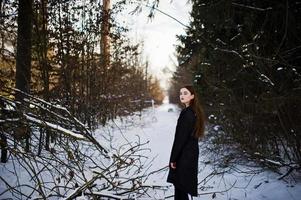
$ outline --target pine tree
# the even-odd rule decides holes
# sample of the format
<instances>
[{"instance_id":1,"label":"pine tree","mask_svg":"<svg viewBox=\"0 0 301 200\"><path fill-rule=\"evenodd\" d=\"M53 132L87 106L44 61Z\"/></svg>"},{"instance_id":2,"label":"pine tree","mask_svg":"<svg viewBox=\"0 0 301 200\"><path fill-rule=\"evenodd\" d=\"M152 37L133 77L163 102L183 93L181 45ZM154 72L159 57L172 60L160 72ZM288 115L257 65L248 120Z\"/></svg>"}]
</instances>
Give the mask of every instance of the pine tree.
<instances>
[{"instance_id":1,"label":"pine tree","mask_svg":"<svg viewBox=\"0 0 301 200\"><path fill-rule=\"evenodd\" d=\"M192 70L192 77L190 81L195 84L206 106L207 115L217 116L209 120L212 124L220 124L232 139L239 142L242 148L252 153L259 150L264 156L300 161L301 157L300 150L300 135L295 132L301 129L297 119L301 118L294 110L299 109L301 104L300 93L300 58L296 55L300 54L300 40L298 34L301 23L297 20L301 10L298 1L240 1L192 0L191 23L185 35L179 36L181 43L178 47L178 59L180 64L174 78L178 80L179 73L184 75L183 65L186 71Z\"/></svg>"}]
</instances>

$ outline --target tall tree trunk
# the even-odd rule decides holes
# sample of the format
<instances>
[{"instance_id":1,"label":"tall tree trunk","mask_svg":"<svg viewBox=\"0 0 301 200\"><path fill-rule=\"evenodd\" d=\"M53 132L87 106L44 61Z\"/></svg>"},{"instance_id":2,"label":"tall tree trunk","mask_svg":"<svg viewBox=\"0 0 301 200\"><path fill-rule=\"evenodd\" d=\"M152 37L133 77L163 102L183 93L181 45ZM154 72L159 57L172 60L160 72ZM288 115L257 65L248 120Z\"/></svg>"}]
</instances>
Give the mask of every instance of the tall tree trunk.
<instances>
[{"instance_id":1,"label":"tall tree trunk","mask_svg":"<svg viewBox=\"0 0 301 200\"><path fill-rule=\"evenodd\" d=\"M103 4L102 11L103 12L101 28L101 55L103 70L103 84L102 82L103 91L104 93L107 83L107 78L108 74L107 74L110 63L110 35L109 37L110 31L110 21L109 23L110 15L110 8L111 0L103 0Z\"/></svg>"},{"instance_id":2,"label":"tall tree trunk","mask_svg":"<svg viewBox=\"0 0 301 200\"><path fill-rule=\"evenodd\" d=\"M41 18L42 18L40 23L41 29L41 44L42 60L41 60L43 84L43 98L47 101L49 101L49 65L47 56L48 50L48 39L47 26L48 22L47 17L47 4L48 0L41 0Z\"/></svg>"},{"instance_id":3,"label":"tall tree trunk","mask_svg":"<svg viewBox=\"0 0 301 200\"><path fill-rule=\"evenodd\" d=\"M17 39L17 44L16 67L16 88L24 92L29 93L30 91L31 65L31 61L32 33L32 6L33 0L19 0L18 15L17 24L18 22ZM16 93L16 100L21 101L23 100L23 96L19 93Z\"/></svg>"},{"instance_id":4,"label":"tall tree trunk","mask_svg":"<svg viewBox=\"0 0 301 200\"><path fill-rule=\"evenodd\" d=\"M4 133L0 129L0 138L1 156L1 162L4 163L7 161L7 139ZM2 30L0 33L1 46L0 49L0 56L2 53L3 48L4 50L4 41L5 43L4 37L4 33ZM1 0L0 1L0 16L4 16L5 15L3 7L4 7L4 2ZM3 26L4 24L4 17L0 17L0 25ZM6 105L0 101L0 106L3 107ZM2 88L1 81L0 83L0 84Z\"/></svg>"},{"instance_id":5,"label":"tall tree trunk","mask_svg":"<svg viewBox=\"0 0 301 200\"><path fill-rule=\"evenodd\" d=\"M1 161L2 163L6 163L7 161L8 150L7 149L7 139L5 135L1 130L0 132L0 139L1 155Z\"/></svg>"},{"instance_id":6,"label":"tall tree trunk","mask_svg":"<svg viewBox=\"0 0 301 200\"><path fill-rule=\"evenodd\" d=\"M49 65L47 56L48 50L48 39L47 26L48 22L47 17L47 4L48 0L41 0L41 15L42 20L40 26L41 24L41 45L42 59L41 61L43 85L43 98L47 101L49 101L49 95L50 97L49 90ZM54 135L51 135L51 131L48 129L46 129L45 145L45 149L49 151L50 135L52 139L53 141L54 139ZM43 134L42 131L41 134Z\"/></svg>"},{"instance_id":7,"label":"tall tree trunk","mask_svg":"<svg viewBox=\"0 0 301 200\"><path fill-rule=\"evenodd\" d=\"M48 22L47 17L47 4L48 0L41 0L37 2L35 8L37 11L33 13L35 13L33 21L34 21L36 38L36 47L35 51L37 55L37 59L39 63L39 69L41 72L41 76L42 80L41 80L43 88L42 92L44 100L49 101L49 71L50 69L48 60L47 56L48 50L48 39L47 26ZM46 129L45 131L41 127L40 134L40 141L38 151L38 156L41 152L44 144L44 137L46 141L45 148L47 150L49 150L50 130ZM45 132L46 134L46 139L44 136Z\"/></svg>"},{"instance_id":8,"label":"tall tree trunk","mask_svg":"<svg viewBox=\"0 0 301 200\"><path fill-rule=\"evenodd\" d=\"M16 67L16 88L23 92L30 93L31 66L31 59L32 37L32 8L33 0L19 0L18 13L17 24L18 22L17 39L17 44ZM25 142L26 140L25 150L29 152L29 142L30 134L26 132ZM17 92L15 97L17 101L22 102L24 97L21 93ZM29 131L29 129L26 130Z\"/></svg>"},{"instance_id":9,"label":"tall tree trunk","mask_svg":"<svg viewBox=\"0 0 301 200\"><path fill-rule=\"evenodd\" d=\"M103 0L102 9L101 35L100 50L101 48L100 61L100 76L98 77L101 77L100 81L97 81L99 79L95 79L97 82L94 83L95 87L93 91L93 93L97 93L94 95L92 95L98 97L95 100L95 105L100 104L101 115L100 116L101 123L104 124L108 117L107 109L108 110L109 109L106 104L106 100L101 97L101 95L106 94L107 94L108 88L107 88L109 84L108 73L110 62L110 39L109 35L110 31L110 21L109 23L110 15L110 0ZM100 93L99 91L100 88Z\"/></svg>"},{"instance_id":10,"label":"tall tree trunk","mask_svg":"<svg viewBox=\"0 0 301 200\"><path fill-rule=\"evenodd\" d=\"M4 31L0 31L0 37L1 41L0 54L2 54L2 52L5 46L4 43L5 45L5 38ZM5 3L2 1L4 0L0 0L0 16L5 16L5 12L4 7L3 9ZM0 24L3 28L4 26L4 17L0 17Z\"/></svg>"}]
</instances>

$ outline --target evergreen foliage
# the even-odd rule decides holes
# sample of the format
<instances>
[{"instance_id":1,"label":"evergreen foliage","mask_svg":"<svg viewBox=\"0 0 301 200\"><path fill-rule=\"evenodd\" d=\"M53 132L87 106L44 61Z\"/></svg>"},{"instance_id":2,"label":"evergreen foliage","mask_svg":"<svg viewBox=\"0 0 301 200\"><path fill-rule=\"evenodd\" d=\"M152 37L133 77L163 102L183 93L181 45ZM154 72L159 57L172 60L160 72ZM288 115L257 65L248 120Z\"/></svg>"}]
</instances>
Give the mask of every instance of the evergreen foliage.
<instances>
[{"instance_id":1,"label":"evergreen foliage","mask_svg":"<svg viewBox=\"0 0 301 200\"><path fill-rule=\"evenodd\" d=\"M171 89L171 96L175 97L179 87L188 81L195 84L204 103L209 123L221 125L228 138L239 143L241 148L253 155L257 151L261 156L279 160L284 163L300 163L301 159L301 127L300 123L301 113L297 111L301 110L301 68L300 64L301 42L300 38L301 24L299 19L301 11L301 4L299 0L291 1L280 0L274 1L261 1L251 0L247 1L233 0L192 0L191 22L184 35L179 36L180 44L177 49L179 65L172 80L177 84Z\"/></svg>"}]
</instances>

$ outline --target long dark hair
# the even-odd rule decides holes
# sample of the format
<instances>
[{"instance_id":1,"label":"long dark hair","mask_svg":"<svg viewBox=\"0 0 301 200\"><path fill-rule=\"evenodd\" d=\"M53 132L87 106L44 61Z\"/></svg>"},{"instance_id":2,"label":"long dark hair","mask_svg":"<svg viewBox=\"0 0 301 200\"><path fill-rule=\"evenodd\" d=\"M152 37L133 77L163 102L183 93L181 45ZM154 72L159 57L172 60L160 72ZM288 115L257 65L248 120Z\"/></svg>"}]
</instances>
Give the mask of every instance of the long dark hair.
<instances>
[{"instance_id":1,"label":"long dark hair","mask_svg":"<svg viewBox=\"0 0 301 200\"><path fill-rule=\"evenodd\" d=\"M194 136L199 139L202 139L200 138L204 137L205 127L205 114L203 108L200 103L198 95L195 91L194 87L191 85L186 85L182 88L186 88L193 96L194 94L194 98L190 101L190 105L188 106L191 106L196 115L195 133L195 135Z\"/></svg>"}]
</instances>

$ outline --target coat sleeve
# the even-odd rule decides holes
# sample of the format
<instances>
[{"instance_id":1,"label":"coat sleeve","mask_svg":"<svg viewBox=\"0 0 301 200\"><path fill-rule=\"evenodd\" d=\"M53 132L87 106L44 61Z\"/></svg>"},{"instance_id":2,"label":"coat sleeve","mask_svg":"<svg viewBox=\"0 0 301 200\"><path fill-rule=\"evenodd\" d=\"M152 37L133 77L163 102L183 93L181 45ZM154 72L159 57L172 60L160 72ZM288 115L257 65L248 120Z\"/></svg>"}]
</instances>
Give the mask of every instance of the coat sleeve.
<instances>
[{"instance_id":1,"label":"coat sleeve","mask_svg":"<svg viewBox=\"0 0 301 200\"><path fill-rule=\"evenodd\" d=\"M193 112L191 111L186 111L180 118L177 125L175 137L171 153L170 162L177 162L178 159L183 149L189 138L190 137L192 136L194 130L195 122L195 117Z\"/></svg>"}]
</instances>

